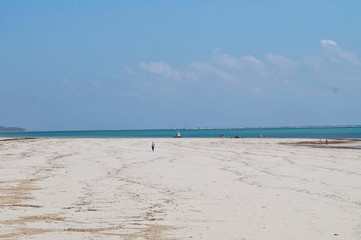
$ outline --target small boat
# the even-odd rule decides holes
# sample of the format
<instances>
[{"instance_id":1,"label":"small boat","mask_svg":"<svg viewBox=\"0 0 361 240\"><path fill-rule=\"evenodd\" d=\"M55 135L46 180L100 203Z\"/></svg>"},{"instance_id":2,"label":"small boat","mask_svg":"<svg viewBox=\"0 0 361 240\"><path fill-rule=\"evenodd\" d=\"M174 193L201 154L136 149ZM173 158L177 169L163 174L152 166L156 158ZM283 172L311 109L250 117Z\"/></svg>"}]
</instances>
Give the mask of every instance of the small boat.
<instances>
[{"instance_id":1,"label":"small boat","mask_svg":"<svg viewBox=\"0 0 361 240\"><path fill-rule=\"evenodd\" d=\"M172 137L175 138L182 138L182 137L179 131L178 131L176 135Z\"/></svg>"}]
</instances>

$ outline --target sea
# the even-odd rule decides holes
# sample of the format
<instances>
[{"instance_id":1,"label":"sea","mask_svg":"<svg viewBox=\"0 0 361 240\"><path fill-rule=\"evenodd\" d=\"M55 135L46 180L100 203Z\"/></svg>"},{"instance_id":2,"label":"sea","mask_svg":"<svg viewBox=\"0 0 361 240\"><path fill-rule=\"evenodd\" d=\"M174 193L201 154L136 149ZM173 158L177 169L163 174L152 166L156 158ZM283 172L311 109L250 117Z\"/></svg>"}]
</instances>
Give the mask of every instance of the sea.
<instances>
[{"instance_id":1,"label":"sea","mask_svg":"<svg viewBox=\"0 0 361 240\"><path fill-rule=\"evenodd\" d=\"M361 139L361 126L348 126L346 127L296 127L274 128L236 128L214 129L165 129L131 130L123 130L73 131L37 131L15 132L0 132L0 137L11 138L15 137L28 138L171 138L179 132L183 138L233 138L237 137L242 138L256 138L260 137L265 138L315 138L319 139L332 138L357 139Z\"/></svg>"}]
</instances>

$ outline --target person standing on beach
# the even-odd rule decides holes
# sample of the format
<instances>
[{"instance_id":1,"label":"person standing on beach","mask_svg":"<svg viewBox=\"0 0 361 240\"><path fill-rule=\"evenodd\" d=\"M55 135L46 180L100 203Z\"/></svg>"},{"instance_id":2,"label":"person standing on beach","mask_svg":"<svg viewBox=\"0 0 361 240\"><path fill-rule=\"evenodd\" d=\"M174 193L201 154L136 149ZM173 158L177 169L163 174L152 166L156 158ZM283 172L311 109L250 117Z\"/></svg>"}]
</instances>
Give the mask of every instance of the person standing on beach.
<instances>
[{"instance_id":1,"label":"person standing on beach","mask_svg":"<svg viewBox=\"0 0 361 240\"><path fill-rule=\"evenodd\" d=\"M151 147L152 147L152 151L154 151L155 147L155 143L153 141Z\"/></svg>"}]
</instances>

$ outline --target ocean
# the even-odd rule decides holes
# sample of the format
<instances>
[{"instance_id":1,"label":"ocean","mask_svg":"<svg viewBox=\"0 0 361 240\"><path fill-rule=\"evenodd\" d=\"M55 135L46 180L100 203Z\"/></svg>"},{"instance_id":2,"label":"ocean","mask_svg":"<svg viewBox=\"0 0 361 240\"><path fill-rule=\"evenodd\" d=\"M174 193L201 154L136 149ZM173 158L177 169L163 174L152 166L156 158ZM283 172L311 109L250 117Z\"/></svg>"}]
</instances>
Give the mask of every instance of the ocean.
<instances>
[{"instance_id":1,"label":"ocean","mask_svg":"<svg viewBox=\"0 0 361 240\"><path fill-rule=\"evenodd\" d=\"M233 138L238 135L241 138L257 138L260 134L264 138L336 138L357 139L361 139L361 126L355 127L313 127L291 128L248 128L216 129L164 129L142 130L128 130L94 131L48 131L8 132L0 132L0 137L18 137L41 138L172 138L179 131L184 138L217 138L221 137L228 138Z\"/></svg>"}]
</instances>

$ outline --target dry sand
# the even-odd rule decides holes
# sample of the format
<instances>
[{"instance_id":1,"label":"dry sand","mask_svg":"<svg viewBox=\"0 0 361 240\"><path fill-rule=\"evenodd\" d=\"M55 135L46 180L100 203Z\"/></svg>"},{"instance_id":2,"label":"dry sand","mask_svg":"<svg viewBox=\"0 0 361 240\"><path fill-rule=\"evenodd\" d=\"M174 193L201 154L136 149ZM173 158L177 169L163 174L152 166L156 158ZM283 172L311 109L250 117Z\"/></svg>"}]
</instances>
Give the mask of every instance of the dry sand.
<instances>
[{"instance_id":1,"label":"dry sand","mask_svg":"<svg viewBox=\"0 0 361 240\"><path fill-rule=\"evenodd\" d=\"M286 139L155 139L155 152L150 151L152 139L28 139L6 141L0 138L0 239L218 239L256 240L273 239L277 240L306 239L324 240L335 239L361 239L361 150L324 147L317 148L306 145L288 144L302 141Z\"/></svg>"}]
</instances>

